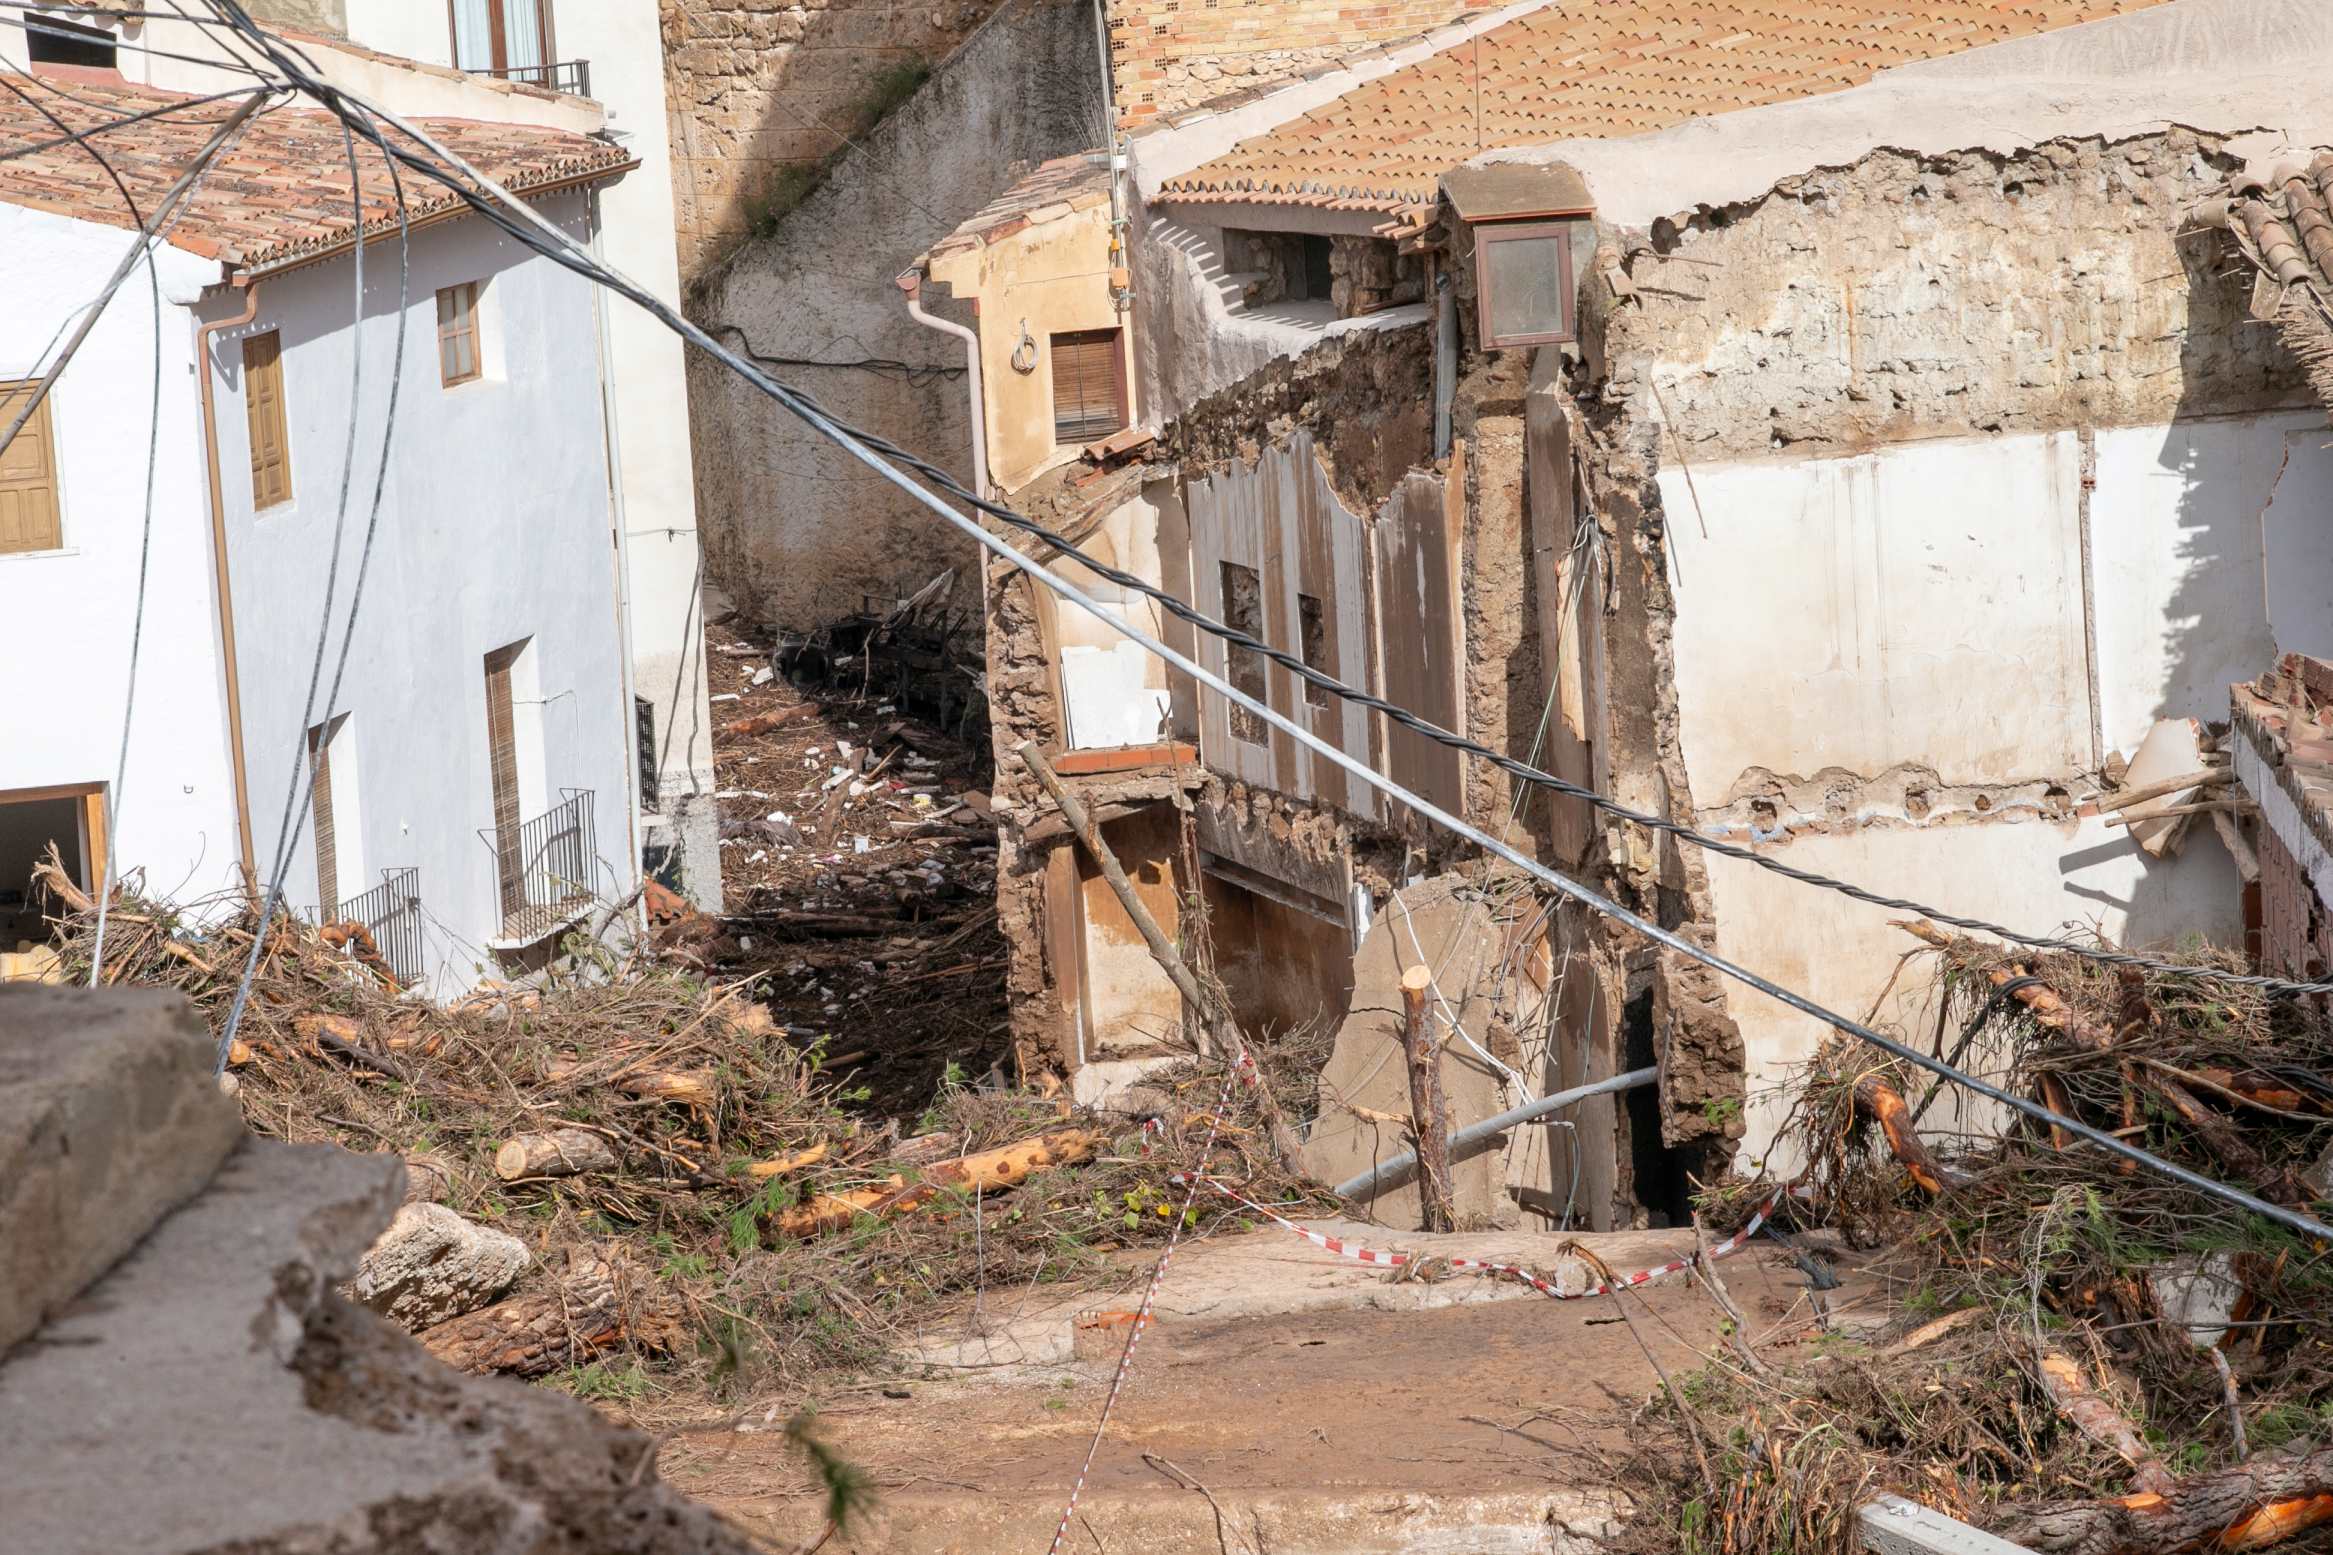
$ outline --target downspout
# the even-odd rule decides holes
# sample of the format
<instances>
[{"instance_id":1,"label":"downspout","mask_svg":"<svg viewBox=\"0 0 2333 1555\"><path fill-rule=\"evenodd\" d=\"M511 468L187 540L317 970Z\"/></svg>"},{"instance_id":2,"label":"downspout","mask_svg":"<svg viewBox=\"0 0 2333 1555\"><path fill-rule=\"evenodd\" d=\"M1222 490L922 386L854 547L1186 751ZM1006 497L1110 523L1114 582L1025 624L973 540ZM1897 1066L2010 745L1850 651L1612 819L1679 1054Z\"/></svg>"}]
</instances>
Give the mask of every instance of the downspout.
<instances>
[{"instance_id":1,"label":"downspout","mask_svg":"<svg viewBox=\"0 0 2333 1555\"><path fill-rule=\"evenodd\" d=\"M248 786L221 463L217 433L217 416L209 348L217 331L249 325L257 317L260 283L247 277L234 283L245 293L245 309L239 316L199 325L195 330L195 364L200 380L200 405L211 517L211 534L220 641L224 669L229 741L242 864L247 893L257 892L256 864Z\"/></svg>"},{"instance_id":2,"label":"downspout","mask_svg":"<svg viewBox=\"0 0 2333 1555\"><path fill-rule=\"evenodd\" d=\"M641 830L640 753L637 748L637 701L632 626L633 593L629 557L629 537L623 486L618 413L610 370L614 353L604 288L590 287L593 302L616 586L616 622L621 671L620 742L624 757L626 809L627 868L643 883L646 877L639 835ZM586 205L590 226L589 251L595 260L602 259L602 224L599 185L587 189ZM644 934L647 927L645 890L641 891L635 926Z\"/></svg>"},{"instance_id":3,"label":"downspout","mask_svg":"<svg viewBox=\"0 0 2333 1555\"><path fill-rule=\"evenodd\" d=\"M985 500L989 494L985 417L978 334L970 328L925 312L920 301L920 285L924 277L921 271L910 269L897 277L897 284L906 296L909 316L927 327L958 338L965 346L968 389L971 415L973 491Z\"/></svg>"}]
</instances>

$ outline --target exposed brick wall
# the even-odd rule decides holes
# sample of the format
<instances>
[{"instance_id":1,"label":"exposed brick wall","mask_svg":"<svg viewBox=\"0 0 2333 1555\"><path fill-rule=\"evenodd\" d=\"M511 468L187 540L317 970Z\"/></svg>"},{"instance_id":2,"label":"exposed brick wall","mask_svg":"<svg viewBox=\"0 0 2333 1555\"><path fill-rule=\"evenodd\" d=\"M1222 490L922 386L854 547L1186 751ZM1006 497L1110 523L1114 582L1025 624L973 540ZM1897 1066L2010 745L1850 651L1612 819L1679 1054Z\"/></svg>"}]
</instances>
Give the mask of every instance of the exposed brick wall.
<instances>
[{"instance_id":1,"label":"exposed brick wall","mask_svg":"<svg viewBox=\"0 0 2333 1555\"><path fill-rule=\"evenodd\" d=\"M765 224L773 193L820 165L868 129L887 73L919 63L936 66L997 8L998 0L794 0L660 0L668 84L677 225L684 282L696 279L708 265Z\"/></svg>"},{"instance_id":2,"label":"exposed brick wall","mask_svg":"<svg viewBox=\"0 0 2333 1555\"><path fill-rule=\"evenodd\" d=\"M2260 861L2262 910L2261 954L2263 969L2271 975L2312 981L2322 979L2333 966L2333 913L2318 899L2300 864L2273 832L2264 826L2256 829L2256 850Z\"/></svg>"},{"instance_id":3,"label":"exposed brick wall","mask_svg":"<svg viewBox=\"0 0 2333 1555\"><path fill-rule=\"evenodd\" d=\"M1109 0L1112 68L1121 119L1128 124L1187 108L1225 93L1296 76L1342 59L1369 46L1417 36L1471 8L1459 0Z\"/></svg>"}]
</instances>

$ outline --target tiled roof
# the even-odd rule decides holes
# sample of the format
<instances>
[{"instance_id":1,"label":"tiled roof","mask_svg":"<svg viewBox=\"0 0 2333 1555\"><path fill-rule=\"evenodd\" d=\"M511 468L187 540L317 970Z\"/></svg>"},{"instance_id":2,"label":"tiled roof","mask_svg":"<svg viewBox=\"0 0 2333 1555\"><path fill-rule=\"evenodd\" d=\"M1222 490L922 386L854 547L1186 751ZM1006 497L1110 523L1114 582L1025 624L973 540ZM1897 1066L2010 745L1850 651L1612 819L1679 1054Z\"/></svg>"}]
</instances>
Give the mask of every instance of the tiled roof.
<instances>
[{"instance_id":1,"label":"tiled roof","mask_svg":"<svg viewBox=\"0 0 2333 1555\"><path fill-rule=\"evenodd\" d=\"M1060 157L1042 163L942 239L918 261L917 269L934 260L992 244L1021 230L1108 202L1110 195L1111 172L1104 153L1096 151Z\"/></svg>"},{"instance_id":2,"label":"tiled roof","mask_svg":"<svg viewBox=\"0 0 2333 1555\"><path fill-rule=\"evenodd\" d=\"M0 93L0 201L127 229L137 225L113 179L89 152L100 150L143 211L150 211L237 106L233 100L200 104L183 95L82 75L67 81L26 81L17 93ZM344 246L354 227L348 159L339 121L324 110L277 106L256 114L183 204L167 236L171 245L254 272L281 268ZM516 194L614 177L635 164L622 148L587 136L530 126L426 119L418 127ZM384 156L360 137L356 141L366 233L394 233L400 221ZM405 169L401 177L410 221L451 213L463 202L443 186ZM164 113L75 143L49 145L60 132L40 108L76 132L154 109Z\"/></svg>"},{"instance_id":3,"label":"tiled roof","mask_svg":"<svg viewBox=\"0 0 2333 1555\"><path fill-rule=\"evenodd\" d=\"M1362 85L1162 184L1164 201L1285 204L1377 212L1432 199L1439 175L1483 151L1579 137L1616 138L1665 128L1690 120L1861 85L1881 70L2160 4L2165 0L1551 0L1547 5Z\"/></svg>"}]
</instances>

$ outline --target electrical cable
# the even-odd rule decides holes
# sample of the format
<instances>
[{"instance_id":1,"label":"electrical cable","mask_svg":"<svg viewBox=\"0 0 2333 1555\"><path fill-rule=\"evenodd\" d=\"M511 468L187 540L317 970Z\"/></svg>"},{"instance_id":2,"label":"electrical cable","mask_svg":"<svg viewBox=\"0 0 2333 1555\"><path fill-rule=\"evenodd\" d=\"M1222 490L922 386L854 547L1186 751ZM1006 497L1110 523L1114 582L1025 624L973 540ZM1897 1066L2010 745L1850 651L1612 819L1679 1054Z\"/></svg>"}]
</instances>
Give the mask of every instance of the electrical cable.
<instances>
[{"instance_id":1,"label":"electrical cable","mask_svg":"<svg viewBox=\"0 0 2333 1555\"><path fill-rule=\"evenodd\" d=\"M770 378L615 270L591 256L535 212L407 123L327 84L286 70L293 84L346 119L361 111L392 125L446 160L441 167L400 152L400 159L462 196L467 203L535 251L639 304L985 549L1173 667L1251 712L1333 765L1598 914L1873 1047L2044 1124L2048 1124L2201 1193L2319 1240L2333 1242L2333 1226L2160 1157L2115 1135L1965 1073L1705 948L1540 863L1384 776L1130 622L921 486L878 453L873 440L854 435L791 388ZM494 202L461 183L447 168L456 169L496 196ZM209 0L215 9L247 18L236 0Z\"/></svg>"},{"instance_id":2,"label":"electrical cable","mask_svg":"<svg viewBox=\"0 0 2333 1555\"><path fill-rule=\"evenodd\" d=\"M734 336L744 348L743 354L758 365L775 368L804 368L864 371L881 376L894 377L915 387L936 380L962 378L968 370L964 365L916 364L892 358L868 357L855 360L822 360L814 358L774 356L760 352L743 326L723 322L707 326L712 334Z\"/></svg>"}]
</instances>

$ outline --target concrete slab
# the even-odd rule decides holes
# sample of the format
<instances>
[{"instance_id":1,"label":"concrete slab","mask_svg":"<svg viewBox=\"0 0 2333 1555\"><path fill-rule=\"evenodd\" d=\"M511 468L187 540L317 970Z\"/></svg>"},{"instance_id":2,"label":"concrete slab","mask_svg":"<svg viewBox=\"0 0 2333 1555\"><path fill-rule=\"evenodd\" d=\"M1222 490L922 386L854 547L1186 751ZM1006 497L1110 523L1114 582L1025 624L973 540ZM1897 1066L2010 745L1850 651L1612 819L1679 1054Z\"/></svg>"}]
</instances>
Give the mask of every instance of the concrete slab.
<instances>
[{"instance_id":1,"label":"concrete slab","mask_svg":"<svg viewBox=\"0 0 2333 1555\"><path fill-rule=\"evenodd\" d=\"M1548 1299L1521 1282L1463 1273L1440 1279L1392 1280L1388 1269L1331 1254L1282 1229L1267 1227L1190 1244L1179 1250L1154 1311L1161 1325L1206 1320L1269 1318L1320 1312L1416 1312L1521 1299ZM943 1370L974 1370L989 1376L1009 1376L1014 1368L1054 1366L1115 1353L1142 1292L1138 1282L1115 1297L1081 1296L989 1306L927 1333L908 1353L909 1361ZM1560 1290L1585 1290L1595 1282L1584 1260L1554 1255L1561 1238L1523 1230L1438 1234L1399 1232L1335 1218L1301 1223L1349 1245L1428 1256L1517 1263L1537 1269ZM1694 1244L1689 1230L1588 1234L1575 1239L1623 1274L1690 1255ZM1129 1263L1129 1280L1147 1279L1148 1259Z\"/></svg>"},{"instance_id":2,"label":"concrete slab","mask_svg":"<svg viewBox=\"0 0 2333 1555\"><path fill-rule=\"evenodd\" d=\"M439 1365L402 1332L335 1293L404 1196L402 1161L252 1140L229 1159L203 1194L159 1225L131 1257L0 1365L0 1497L10 1555L184 1555L232 1548L239 1555L379 1555L418 1549L438 1555L749 1555L743 1537L657 1482L648 1438L612 1426L575 1399L505 1381L461 1376Z\"/></svg>"},{"instance_id":3,"label":"concrete slab","mask_svg":"<svg viewBox=\"0 0 2333 1555\"><path fill-rule=\"evenodd\" d=\"M25 1337L123 1257L160 1219L201 1190L244 1132L238 1109L211 1079L212 1042L199 1016L181 996L156 990L89 990L35 985L0 986L0 1354Z\"/></svg>"}]
</instances>

